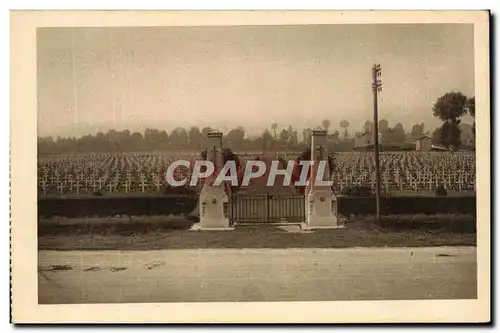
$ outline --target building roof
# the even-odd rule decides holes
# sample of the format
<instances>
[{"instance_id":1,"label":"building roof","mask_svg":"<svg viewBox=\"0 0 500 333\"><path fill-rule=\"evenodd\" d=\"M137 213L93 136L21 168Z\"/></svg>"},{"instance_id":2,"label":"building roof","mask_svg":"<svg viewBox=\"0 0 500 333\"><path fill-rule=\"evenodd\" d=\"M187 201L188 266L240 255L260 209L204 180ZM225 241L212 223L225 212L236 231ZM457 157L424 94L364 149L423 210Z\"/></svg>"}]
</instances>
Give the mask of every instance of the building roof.
<instances>
[{"instance_id":1,"label":"building roof","mask_svg":"<svg viewBox=\"0 0 500 333\"><path fill-rule=\"evenodd\" d=\"M422 136L416 139L418 141L423 139L427 139L425 138L430 139L432 138L426 135L425 135L423 136Z\"/></svg>"},{"instance_id":2,"label":"building roof","mask_svg":"<svg viewBox=\"0 0 500 333\"><path fill-rule=\"evenodd\" d=\"M327 135L327 133L326 129L319 127L318 127L312 131L313 135Z\"/></svg>"}]
</instances>

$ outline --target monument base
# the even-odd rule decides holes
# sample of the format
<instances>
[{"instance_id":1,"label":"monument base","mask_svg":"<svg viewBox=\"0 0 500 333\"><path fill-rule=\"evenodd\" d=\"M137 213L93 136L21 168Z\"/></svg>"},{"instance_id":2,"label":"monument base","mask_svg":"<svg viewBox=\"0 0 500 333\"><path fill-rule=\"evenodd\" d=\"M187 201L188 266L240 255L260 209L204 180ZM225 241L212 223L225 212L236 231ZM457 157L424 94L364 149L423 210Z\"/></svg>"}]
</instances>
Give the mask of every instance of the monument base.
<instances>
[{"instance_id":1,"label":"monument base","mask_svg":"<svg viewBox=\"0 0 500 333\"><path fill-rule=\"evenodd\" d=\"M306 197L306 220L301 225L302 230L324 229L335 229L344 227L340 224L336 212L336 198L330 189L323 189L313 189L309 191Z\"/></svg>"},{"instance_id":2,"label":"monument base","mask_svg":"<svg viewBox=\"0 0 500 333\"><path fill-rule=\"evenodd\" d=\"M205 227L200 223L196 223L188 230L195 231L229 231L234 230L234 227Z\"/></svg>"},{"instance_id":3,"label":"monument base","mask_svg":"<svg viewBox=\"0 0 500 333\"><path fill-rule=\"evenodd\" d=\"M300 225L302 230L318 230L333 229L337 229L344 228L344 225L334 224L336 225L310 225L305 222L304 222Z\"/></svg>"},{"instance_id":4,"label":"monument base","mask_svg":"<svg viewBox=\"0 0 500 333\"><path fill-rule=\"evenodd\" d=\"M229 217L229 199L223 186L213 186L205 184L202 189L199 200L199 208L200 218L199 223L192 226L191 230L233 230Z\"/></svg>"}]
</instances>

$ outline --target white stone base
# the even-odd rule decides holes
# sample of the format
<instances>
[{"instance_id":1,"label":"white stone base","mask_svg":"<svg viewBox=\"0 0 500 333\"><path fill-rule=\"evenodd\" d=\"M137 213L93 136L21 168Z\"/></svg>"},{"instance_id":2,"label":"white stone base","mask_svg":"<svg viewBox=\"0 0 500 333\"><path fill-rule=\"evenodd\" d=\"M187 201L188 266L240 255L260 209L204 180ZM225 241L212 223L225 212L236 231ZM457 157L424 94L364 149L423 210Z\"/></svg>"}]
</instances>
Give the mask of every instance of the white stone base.
<instances>
[{"instance_id":1,"label":"white stone base","mask_svg":"<svg viewBox=\"0 0 500 333\"><path fill-rule=\"evenodd\" d=\"M199 208L200 218L198 230L230 230L231 223L227 215L229 213L224 210L229 208L229 198L222 186L212 186L205 184L202 189L199 199Z\"/></svg>"},{"instance_id":2,"label":"white stone base","mask_svg":"<svg viewBox=\"0 0 500 333\"><path fill-rule=\"evenodd\" d=\"M313 226L309 225L305 222L301 223L301 229L304 230L318 230L333 229L337 229L344 228L344 226L342 225L321 225Z\"/></svg>"},{"instance_id":3,"label":"white stone base","mask_svg":"<svg viewBox=\"0 0 500 333\"><path fill-rule=\"evenodd\" d=\"M200 224L202 223L196 223L189 229L192 231L229 231L234 230L234 227L204 227Z\"/></svg>"}]
</instances>

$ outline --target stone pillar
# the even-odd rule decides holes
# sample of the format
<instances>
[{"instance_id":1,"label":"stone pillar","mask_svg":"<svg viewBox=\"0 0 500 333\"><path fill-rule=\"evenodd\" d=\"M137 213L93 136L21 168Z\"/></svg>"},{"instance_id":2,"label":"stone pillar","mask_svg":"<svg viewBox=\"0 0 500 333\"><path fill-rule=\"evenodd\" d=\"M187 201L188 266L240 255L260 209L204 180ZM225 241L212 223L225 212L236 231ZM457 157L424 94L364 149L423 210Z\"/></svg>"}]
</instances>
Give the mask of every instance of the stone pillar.
<instances>
[{"instance_id":1,"label":"stone pillar","mask_svg":"<svg viewBox=\"0 0 500 333\"><path fill-rule=\"evenodd\" d=\"M322 181L331 181L331 176L328 169L327 134L325 130L319 129L313 131L311 138L311 169L309 183L305 192L305 205L306 219L302 226L303 229L333 229L343 227L338 223L337 212L337 199L330 185L326 185L316 181L316 175L323 170ZM324 169L320 170L319 165L319 161L324 161Z\"/></svg>"},{"instance_id":2,"label":"stone pillar","mask_svg":"<svg viewBox=\"0 0 500 333\"><path fill-rule=\"evenodd\" d=\"M223 183L219 185L214 185L215 176L205 179L199 197L199 206L200 222L192 227L193 230L233 230L229 220L229 193L226 192L226 188ZM207 160L214 163L215 170L214 174L222 168L224 159L222 149L222 133L217 131L210 131L207 136Z\"/></svg>"}]
</instances>

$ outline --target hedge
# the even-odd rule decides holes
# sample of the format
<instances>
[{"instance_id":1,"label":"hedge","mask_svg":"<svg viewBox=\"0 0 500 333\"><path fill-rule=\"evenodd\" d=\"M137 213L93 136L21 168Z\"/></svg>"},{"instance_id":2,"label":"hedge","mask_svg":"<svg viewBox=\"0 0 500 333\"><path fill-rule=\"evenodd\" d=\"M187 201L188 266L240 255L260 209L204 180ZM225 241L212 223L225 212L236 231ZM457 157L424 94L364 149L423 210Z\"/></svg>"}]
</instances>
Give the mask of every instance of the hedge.
<instances>
[{"instance_id":1,"label":"hedge","mask_svg":"<svg viewBox=\"0 0 500 333\"><path fill-rule=\"evenodd\" d=\"M106 217L118 215L134 216L149 215L186 215L190 213L195 209L198 199L196 196L174 195L169 196L147 197L134 197L130 196L118 197L67 198L49 198L39 199L38 204L38 213L39 217L50 217L54 216L73 217L87 217L91 216L102 217Z\"/></svg>"},{"instance_id":2,"label":"hedge","mask_svg":"<svg viewBox=\"0 0 500 333\"><path fill-rule=\"evenodd\" d=\"M458 214L476 216L476 196L450 197L424 196L390 196L388 197L381 197L380 203L381 215L404 215L423 214L427 215L444 214ZM352 214L357 215L374 215L376 212L376 197L360 197L338 196L338 214L348 217Z\"/></svg>"},{"instance_id":3,"label":"hedge","mask_svg":"<svg viewBox=\"0 0 500 333\"><path fill-rule=\"evenodd\" d=\"M133 216L166 215L188 215L195 210L198 200L198 196L180 195L172 196L140 197L102 197L80 198L44 198L38 200L38 211L39 217L50 217L54 216L71 217L106 217L118 215ZM392 196L381 198L381 215L408 215L423 214L427 215L446 214L476 215L476 198L471 196L457 197L409 196ZM376 211L376 199L372 197L362 197L341 196L337 197L337 208L339 215L347 217L354 215L374 215Z\"/></svg>"}]
</instances>

